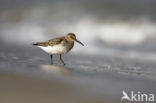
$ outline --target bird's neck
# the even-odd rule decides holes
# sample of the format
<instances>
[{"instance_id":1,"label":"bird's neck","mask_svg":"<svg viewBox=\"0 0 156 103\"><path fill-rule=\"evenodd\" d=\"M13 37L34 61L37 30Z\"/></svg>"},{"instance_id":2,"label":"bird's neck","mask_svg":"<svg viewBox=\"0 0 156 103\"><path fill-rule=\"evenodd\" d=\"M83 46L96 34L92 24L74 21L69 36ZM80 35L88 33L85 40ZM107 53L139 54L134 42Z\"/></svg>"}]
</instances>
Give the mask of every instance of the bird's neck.
<instances>
[{"instance_id":1,"label":"bird's neck","mask_svg":"<svg viewBox=\"0 0 156 103\"><path fill-rule=\"evenodd\" d=\"M75 42L73 41L72 41L65 37L65 39L67 42L71 44Z\"/></svg>"}]
</instances>

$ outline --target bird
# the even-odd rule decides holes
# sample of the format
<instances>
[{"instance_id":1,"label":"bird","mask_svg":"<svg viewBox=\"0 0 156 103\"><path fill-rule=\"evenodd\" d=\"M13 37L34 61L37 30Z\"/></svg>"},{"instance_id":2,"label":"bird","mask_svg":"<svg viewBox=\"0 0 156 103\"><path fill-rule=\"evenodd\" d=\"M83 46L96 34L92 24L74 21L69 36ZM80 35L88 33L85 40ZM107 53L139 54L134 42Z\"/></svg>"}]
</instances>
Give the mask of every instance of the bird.
<instances>
[{"instance_id":1,"label":"bird","mask_svg":"<svg viewBox=\"0 0 156 103\"><path fill-rule=\"evenodd\" d=\"M76 42L82 45L83 46L85 45L77 39L75 34L73 33L69 33L67 34L66 35L66 36L54 38L55 39L51 39L47 41L43 42L38 42L33 44L33 45L38 47L40 48L47 53L50 54L51 61L51 65L53 65L53 55L60 55L60 60L64 66L65 65L66 65L63 60L62 57L62 55L67 53L73 48L74 44L74 42Z\"/></svg>"}]
</instances>

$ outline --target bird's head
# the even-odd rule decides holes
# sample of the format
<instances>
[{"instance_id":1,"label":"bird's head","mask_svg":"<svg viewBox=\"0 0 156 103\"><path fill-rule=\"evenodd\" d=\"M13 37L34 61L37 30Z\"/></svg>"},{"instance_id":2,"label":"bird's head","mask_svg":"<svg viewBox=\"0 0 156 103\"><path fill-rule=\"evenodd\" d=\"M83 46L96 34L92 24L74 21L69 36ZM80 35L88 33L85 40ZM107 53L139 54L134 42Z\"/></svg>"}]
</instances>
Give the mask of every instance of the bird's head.
<instances>
[{"instance_id":1,"label":"bird's head","mask_svg":"<svg viewBox=\"0 0 156 103\"><path fill-rule=\"evenodd\" d=\"M74 42L76 41L77 42L83 46L85 45L83 43L76 39L76 35L73 33L68 33L65 38L69 41Z\"/></svg>"}]
</instances>

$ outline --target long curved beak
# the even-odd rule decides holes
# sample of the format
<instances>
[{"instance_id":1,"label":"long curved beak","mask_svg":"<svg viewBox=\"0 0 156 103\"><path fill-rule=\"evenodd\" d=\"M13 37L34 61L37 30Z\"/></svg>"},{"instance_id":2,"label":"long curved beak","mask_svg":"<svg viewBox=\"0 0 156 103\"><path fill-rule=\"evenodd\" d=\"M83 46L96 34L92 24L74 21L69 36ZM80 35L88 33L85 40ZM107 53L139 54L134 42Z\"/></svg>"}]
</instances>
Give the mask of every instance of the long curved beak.
<instances>
[{"instance_id":1,"label":"long curved beak","mask_svg":"<svg viewBox=\"0 0 156 103\"><path fill-rule=\"evenodd\" d=\"M82 45L83 47L84 45L84 44L78 40L76 39L75 41Z\"/></svg>"}]
</instances>

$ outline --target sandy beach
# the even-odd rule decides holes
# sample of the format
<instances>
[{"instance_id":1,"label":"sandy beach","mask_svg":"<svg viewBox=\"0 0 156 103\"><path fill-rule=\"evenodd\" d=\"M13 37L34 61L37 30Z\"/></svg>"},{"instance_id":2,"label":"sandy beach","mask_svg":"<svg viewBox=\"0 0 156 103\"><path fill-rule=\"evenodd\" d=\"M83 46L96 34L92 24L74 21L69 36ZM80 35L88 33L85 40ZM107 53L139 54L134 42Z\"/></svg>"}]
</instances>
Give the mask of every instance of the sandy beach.
<instances>
[{"instance_id":1,"label":"sandy beach","mask_svg":"<svg viewBox=\"0 0 156 103\"><path fill-rule=\"evenodd\" d=\"M20 49L26 52L19 52L15 50L17 52L1 52L0 75L0 99L2 103L35 103L52 103L50 102L59 103L117 103L121 103L122 91L130 92L131 91L139 91L145 93L155 93L156 88L155 77L155 62L142 61L138 61L137 58L125 58L117 56L109 56L105 55L101 56L95 55L89 55L70 53L64 56L64 59L67 65L63 67L55 55L55 64L50 66L50 59L48 55L41 51L37 52L38 48L34 49L27 50L26 48ZM33 54L27 55L27 54L29 50ZM34 52L37 55L33 55ZM30 46L29 48L34 48Z\"/></svg>"},{"instance_id":2,"label":"sandy beach","mask_svg":"<svg viewBox=\"0 0 156 103\"><path fill-rule=\"evenodd\" d=\"M103 99L100 100L87 96L83 93L84 91L77 89L82 87L78 87L70 83L63 83L64 81L57 80L53 79L47 80L46 79L33 77L20 75L9 73L0 73L0 84L1 82L0 89L1 93L0 94L0 102L3 103L44 103L74 103L92 103L99 102L104 103L105 100Z\"/></svg>"}]
</instances>

